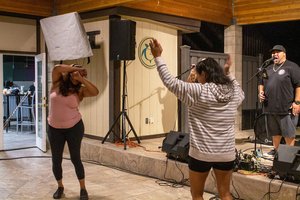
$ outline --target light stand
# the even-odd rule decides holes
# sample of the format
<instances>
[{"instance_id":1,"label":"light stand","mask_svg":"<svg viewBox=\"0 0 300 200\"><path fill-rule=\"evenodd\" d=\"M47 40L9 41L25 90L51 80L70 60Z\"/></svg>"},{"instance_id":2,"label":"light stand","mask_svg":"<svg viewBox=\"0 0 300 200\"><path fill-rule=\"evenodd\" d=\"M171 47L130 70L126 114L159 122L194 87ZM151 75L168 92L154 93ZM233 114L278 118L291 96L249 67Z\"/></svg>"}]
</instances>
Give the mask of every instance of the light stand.
<instances>
[{"instance_id":1,"label":"light stand","mask_svg":"<svg viewBox=\"0 0 300 200\"><path fill-rule=\"evenodd\" d=\"M125 105L126 101L127 94L126 93L127 89L126 91L126 62L124 59L123 64L124 64L123 71L123 79L122 98L122 109L120 113L116 119L106 135L102 141L102 145L106 140L108 136L109 136L113 129L116 124L117 124L118 120L121 120L121 124L122 140L124 143L124 150L126 150L126 143L128 134L132 131L134 134L136 140L140 143L140 139L139 139L133 126L127 114L127 110ZM126 131L126 119L131 129L130 130L127 134Z\"/></svg>"}]
</instances>

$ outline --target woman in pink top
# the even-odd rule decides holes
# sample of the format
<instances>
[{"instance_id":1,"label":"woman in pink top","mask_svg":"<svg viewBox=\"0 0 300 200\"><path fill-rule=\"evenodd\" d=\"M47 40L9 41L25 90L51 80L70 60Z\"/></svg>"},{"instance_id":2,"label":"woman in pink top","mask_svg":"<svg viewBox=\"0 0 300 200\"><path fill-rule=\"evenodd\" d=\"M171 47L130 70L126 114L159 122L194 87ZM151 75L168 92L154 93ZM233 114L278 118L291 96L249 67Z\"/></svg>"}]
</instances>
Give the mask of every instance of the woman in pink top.
<instances>
[{"instance_id":1,"label":"woman in pink top","mask_svg":"<svg viewBox=\"0 0 300 200\"><path fill-rule=\"evenodd\" d=\"M60 64L55 66L52 72L52 84L50 94L50 106L48 120L49 125L48 134L52 155L52 169L58 184L58 188L53 195L53 199L59 199L63 197L64 186L62 180L62 162L64 146L67 141L67 143L69 148L71 160L75 168L76 173L80 186L80 199L84 200L88 199L88 194L85 185L85 177L84 168L81 160L80 153L81 142L84 134L84 125L81 118L81 115L78 108L80 103L84 97L90 97L98 95L99 91L95 85L86 79L87 75L87 71L79 65L70 65Z\"/></svg>"}]
</instances>

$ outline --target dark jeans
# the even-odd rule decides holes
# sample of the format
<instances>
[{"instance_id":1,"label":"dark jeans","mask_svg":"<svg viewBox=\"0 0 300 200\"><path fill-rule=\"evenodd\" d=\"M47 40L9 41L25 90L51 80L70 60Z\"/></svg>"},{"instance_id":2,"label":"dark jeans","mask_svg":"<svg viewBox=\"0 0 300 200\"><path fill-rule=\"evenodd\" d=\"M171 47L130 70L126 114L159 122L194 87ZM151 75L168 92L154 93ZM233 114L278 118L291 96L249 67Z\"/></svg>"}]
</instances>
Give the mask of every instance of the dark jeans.
<instances>
[{"instance_id":1,"label":"dark jeans","mask_svg":"<svg viewBox=\"0 0 300 200\"><path fill-rule=\"evenodd\" d=\"M65 143L66 142L67 142L70 154L71 160L75 168L76 173L77 177L79 180L84 178L85 176L84 168L82 163L80 154L81 144L84 132L84 125L82 120L80 120L77 124L70 128L64 129L60 129L54 128L49 125L49 127L48 136L51 148L52 156L52 167L53 173L57 181L62 179L62 164L63 154Z\"/></svg>"}]
</instances>

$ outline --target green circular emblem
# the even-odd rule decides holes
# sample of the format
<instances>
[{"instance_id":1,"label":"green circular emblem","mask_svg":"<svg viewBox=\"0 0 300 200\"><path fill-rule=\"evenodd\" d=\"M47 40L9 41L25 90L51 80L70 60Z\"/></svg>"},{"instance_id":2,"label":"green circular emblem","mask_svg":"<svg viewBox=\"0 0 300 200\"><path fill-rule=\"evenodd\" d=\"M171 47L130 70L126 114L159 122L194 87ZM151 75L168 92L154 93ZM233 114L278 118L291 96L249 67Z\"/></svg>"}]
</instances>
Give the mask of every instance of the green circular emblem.
<instances>
[{"instance_id":1,"label":"green circular emblem","mask_svg":"<svg viewBox=\"0 0 300 200\"><path fill-rule=\"evenodd\" d=\"M138 52L138 56L141 63L147 68L151 69L156 67L155 64L154 58L151 52L151 50L149 44L152 38L153 37L147 37L143 39L142 39L140 43L139 42Z\"/></svg>"}]
</instances>

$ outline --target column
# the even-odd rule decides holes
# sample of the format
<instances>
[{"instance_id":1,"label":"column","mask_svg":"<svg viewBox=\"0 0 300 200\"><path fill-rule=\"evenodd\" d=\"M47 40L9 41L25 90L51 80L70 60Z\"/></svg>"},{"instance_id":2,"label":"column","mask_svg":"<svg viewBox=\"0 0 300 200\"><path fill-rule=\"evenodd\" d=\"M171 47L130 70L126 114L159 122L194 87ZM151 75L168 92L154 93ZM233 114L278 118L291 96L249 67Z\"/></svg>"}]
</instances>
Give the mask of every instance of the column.
<instances>
[{"instance_id":1,"label":"column","mask_svg":"<svg viewBox=\"0 0 300 200\"><path fill-rule=\"evenodd\" d=\"M241 86L242 86L242 27L237 25L231 25L227 27L225 27L224 34L224 52L229 54L231 56L232 64L230 71L234 75ZM241 105L238 109L238 113L236 117L235 124L236 131L241 131L242 127L242 107Z\"/></svg>"}]
</instances>

